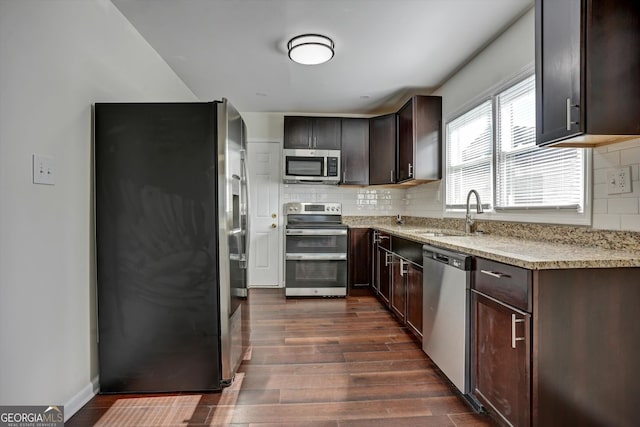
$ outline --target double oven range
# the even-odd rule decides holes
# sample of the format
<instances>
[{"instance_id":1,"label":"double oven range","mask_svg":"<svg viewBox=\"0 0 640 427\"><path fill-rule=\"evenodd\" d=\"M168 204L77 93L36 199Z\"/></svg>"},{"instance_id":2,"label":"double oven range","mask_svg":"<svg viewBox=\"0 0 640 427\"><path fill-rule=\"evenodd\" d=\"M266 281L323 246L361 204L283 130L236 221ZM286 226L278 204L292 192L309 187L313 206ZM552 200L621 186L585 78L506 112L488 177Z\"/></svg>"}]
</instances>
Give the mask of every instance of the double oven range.
<instances>
[{"instance_id":1,"label":"double oven range","mask_svg":"<svg viewBox=\"0 0 640 427\"><path fill-rule=\"evenodd\" d=\"M347 261L348 243L347 226L342 224L341 203L287 203L284 208L286 221L285 236L285 296L311 296L342 297L346 296L347 284Z\"/></svg>"}]
</instances>

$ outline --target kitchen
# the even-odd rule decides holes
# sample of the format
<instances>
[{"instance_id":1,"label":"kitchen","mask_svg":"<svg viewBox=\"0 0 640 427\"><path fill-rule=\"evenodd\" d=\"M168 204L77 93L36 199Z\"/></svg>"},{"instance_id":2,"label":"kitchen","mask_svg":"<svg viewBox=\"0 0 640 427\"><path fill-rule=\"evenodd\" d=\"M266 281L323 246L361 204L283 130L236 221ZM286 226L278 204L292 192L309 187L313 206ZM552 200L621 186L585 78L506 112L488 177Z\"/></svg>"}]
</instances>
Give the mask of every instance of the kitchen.
<instances>
[{"instance_id":1,"label":"kitchen","mask_svg":"<svg viewBox=\"0 0 640 427\"><path fill-rule=\"evenodd\" d=\"M78 409L92 391L97 366L96 353L91 349L96 339L95 312L90 308L95 296L90 285L94 279L91 190L90 105L98 101L195 101L199 100L109 2L54 2L56 6L37 3L6 1L2 3L0 47L2 56L0 133L2 198L0 268L1 288L2 385L0 403L55 401ZM636 189L640 147L637 140L594 149L590 174L593 180L591 203L592 227L596 230L613 230L635 237L640 219ZM443 189L437 182L409 188L354 188L283 185L281 204L290 201L342 201L344 216L370 215L442 218ZM527 14L438 91L445 103L444 118L488 87L532 64L533 46L533 12ZM244 113L251 141L283 141L283 113ZM32 153L55 155L56 183L53 187L31 185L30 166ZM607 169L631 165L634 190L628 197L607 194ZM495 63L511 65L496 71ZM533 215L528 219L542 223Z\"/></svg>"}]
</instances>

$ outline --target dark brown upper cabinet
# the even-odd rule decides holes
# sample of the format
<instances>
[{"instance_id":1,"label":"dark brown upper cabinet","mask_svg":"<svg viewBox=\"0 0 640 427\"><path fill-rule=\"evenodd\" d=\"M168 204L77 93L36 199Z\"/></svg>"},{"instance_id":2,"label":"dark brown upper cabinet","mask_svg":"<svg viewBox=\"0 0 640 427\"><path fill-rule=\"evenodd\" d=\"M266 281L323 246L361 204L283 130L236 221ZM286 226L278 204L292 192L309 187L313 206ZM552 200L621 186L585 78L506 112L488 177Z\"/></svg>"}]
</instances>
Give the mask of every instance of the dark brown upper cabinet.
<instances>
[{"instance_id":1,"label":"dark brown upper cabinet","mask_svg":"<svg viewBox=\"0 0 640 427\"><path fill-rule=\"evenodd\" d=\"M438 96L425 96L415 95L398 111L398 137L397 178L398 183L414 180L423 181L437 180L441 179L442 115L442 98Z\"/></svg>"},{"instance_id":2,"label":"dark brown upper cabinet","mask_svg":"<svg viewBox=\"0 0 640 427\"><path fill-rule=\"evenodd\" d=\"M396 181L396 113L371 118L369 123L370 127L369 140L369 184L373 185L378 184L394 184Z\"/></svg>"},{"instance_id":3,"label":"dark brown upper cabinet","mask_svg":"<svg viewBox=\"0 0 640 427\"><path fill-rule=\"evenodd\" d=\"M640 3L636 0L612 0L606 1L584 0L535 0L536 57L536 113L537 145L544 145L584 147L602 145L640 137L640 54Z\"/></svg>"},{"instance_id":4,"label":"dark brown upper cabinet","mask_svg":"<svg viewBox=\"0 0 640 427\"><path fill-rule=\"evenodd\" d=\"M365 118L343 118L341 128L342 149L341 153L342 171L342 184L353 185L369 185L369 120Z\"/></svg>"},{"instance_id":5,"label":"dark brown upper cabinet","mask_svg":"<svg viewBox=\"0 0 640 427\"><path fill-rule=\"evenodd\" d=\"M285 116L284 121L284 148L289 149L326 149L339 150L341 147L341 119L332 117Z\"/></svg>"}]
</instances>

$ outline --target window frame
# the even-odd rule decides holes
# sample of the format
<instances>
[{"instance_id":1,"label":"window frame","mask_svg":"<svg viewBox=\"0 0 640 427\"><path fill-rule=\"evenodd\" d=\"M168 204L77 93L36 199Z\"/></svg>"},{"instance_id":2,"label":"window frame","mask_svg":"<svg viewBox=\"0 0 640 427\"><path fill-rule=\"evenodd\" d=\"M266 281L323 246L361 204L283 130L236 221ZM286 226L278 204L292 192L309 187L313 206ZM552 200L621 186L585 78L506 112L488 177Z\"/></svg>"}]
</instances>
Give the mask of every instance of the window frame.
<instances>
[{"instance_id":1,"label":"window frame","mask_svg":"<svg viewBox=\"0 0 640 427\"><path fill-rule=\"evenodd\" d=\"M592 163L592 148L578 148L584 150L583 161L583 194L582 209L562 207L504 207L496 208L497 190L497 115L496 111L497 103L497 96L504 91L530 77L536 72L532 64L513 76L500 82L479 94L461 107L446 116L443 122L444 143L448 144L448 124L486 102L491 102L493 132L491 140L492 148L492 184L493 192L491 201L488 203L482 199L483 207L491 206L478 219L526 222L535 222L580 225L591 225L592 217L592 179L591 175ZM448 145L443 150L443 163L446 167L441 186L445 194L442 200L443 217L458 218L464 218L466 209L447 207L447 188L448 174L447 165Z\"/></svg>"}]
</instances>

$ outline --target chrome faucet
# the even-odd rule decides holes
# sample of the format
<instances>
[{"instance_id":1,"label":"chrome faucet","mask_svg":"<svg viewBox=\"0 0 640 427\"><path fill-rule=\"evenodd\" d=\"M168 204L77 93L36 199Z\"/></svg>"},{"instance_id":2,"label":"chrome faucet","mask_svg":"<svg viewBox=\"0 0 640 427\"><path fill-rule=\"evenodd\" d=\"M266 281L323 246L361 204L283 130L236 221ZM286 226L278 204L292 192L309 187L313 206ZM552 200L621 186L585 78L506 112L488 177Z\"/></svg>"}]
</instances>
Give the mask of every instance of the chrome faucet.
<instances>
[{"instance_id":1,"label":"chrome faucet","mask_svg":"<svg viewBox=\"0 0 640 427\"><path fill-rule=\"evenodd\" d=\"M476 226L475 221L471 218L470 209L470 203L471 195L474 194L476 198L476 212L479 214L483 213L483 210L481 202L480 197L477 191L472 189L469 192L467 196L466 210L465 233L476 233Z\"/></svg>"}]
</instances>

